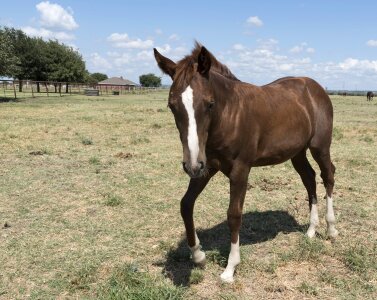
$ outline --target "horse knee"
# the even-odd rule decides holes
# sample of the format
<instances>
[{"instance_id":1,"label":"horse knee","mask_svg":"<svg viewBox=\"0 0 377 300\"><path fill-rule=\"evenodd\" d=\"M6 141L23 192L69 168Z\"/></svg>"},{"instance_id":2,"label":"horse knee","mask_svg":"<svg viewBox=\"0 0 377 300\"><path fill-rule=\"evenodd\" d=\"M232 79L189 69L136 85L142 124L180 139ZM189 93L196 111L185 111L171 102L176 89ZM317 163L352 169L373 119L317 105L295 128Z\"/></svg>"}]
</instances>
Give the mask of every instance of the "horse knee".
<instances>
[{"instance_id":1,"label":"horse knee","mask_svg":"<svg viewBox=\"0 0 377 300\"><path fill-rule=\"evenodd\" d=\"M232 227L237 226L240 224L241 220L241 212L236 212L228 211L227 217L229 226L232 228Z\"/></svg>"},{"instance_id":2,"label":"horse knee","mask_svg":"<svg viewBox=\"0 0 377 300\"><path fill-rule=\"evenodd\" d=\"M228 216L227 221L228 219L228 224L231 234L231 239L234 244L237 241L241 225L242 219L242 213L240 212L228 212Z\"/></svg>"}]
</instances>

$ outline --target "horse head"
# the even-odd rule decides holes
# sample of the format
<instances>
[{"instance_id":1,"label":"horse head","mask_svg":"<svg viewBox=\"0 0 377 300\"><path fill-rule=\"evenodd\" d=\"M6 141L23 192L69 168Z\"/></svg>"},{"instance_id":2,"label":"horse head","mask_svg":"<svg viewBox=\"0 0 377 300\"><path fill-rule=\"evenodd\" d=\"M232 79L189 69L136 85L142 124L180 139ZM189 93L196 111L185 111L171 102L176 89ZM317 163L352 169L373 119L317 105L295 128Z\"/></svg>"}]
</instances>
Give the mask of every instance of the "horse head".
<instances>
[{"instance_id":1,"label":"horse head","mask_svg":"<svg viewBox=\"0 0 377 300\"><path fill-rule=\"evenodd\" d=\"M173 114L183 148L183 160L182 162L184 171L192 178L202 177L207 173L206 160L206 146L211 119L215 104L212 90L208 80L209 73L212 61L212 56L205 47L200 46L191 56L187 56L177 63L176 63L160 54L155 48L154 51L155 58L161 70L172 78L173 82L170 89L168 100L168 106Z\"/></svg>"}]
</instances>

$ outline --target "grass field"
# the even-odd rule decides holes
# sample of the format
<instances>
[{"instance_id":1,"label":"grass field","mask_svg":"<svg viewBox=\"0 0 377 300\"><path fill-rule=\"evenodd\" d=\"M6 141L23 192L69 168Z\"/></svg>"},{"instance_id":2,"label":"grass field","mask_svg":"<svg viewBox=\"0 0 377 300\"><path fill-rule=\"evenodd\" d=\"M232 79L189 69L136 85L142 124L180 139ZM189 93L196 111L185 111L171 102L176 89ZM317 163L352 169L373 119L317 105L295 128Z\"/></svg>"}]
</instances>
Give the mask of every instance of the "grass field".
<instances>
[{"instance_id":1,"label":"grass field","mask_svg":"<svg viewBox=\"0 0 377 300\"><path fill-rule=\"evenodd\" d=\"M167 91L148 94L89 98L81 96L26 99L16 102L0 103L0 299L279 299L377 299L377 293L377 102L368 102L362 97L332 97L335 110L335 123L332 156L337 169L334 199L339 237L334 243L325 239L325 212L324 189L317 175L321 224L318 236L312 240L305 239L304 233L309 219L305 188L289 162L277 166L252 169L249 180L250 188L246 196L241 237L241 260L234 285L222 284L219 277L225 265L229 249L229 232L225 221L229 195L227 178L218 174L197 201L195 216L199 237L207 254L206 269L195 268L190 261L179 211L179 202L187 187L188 179L181 169L181 146L173 118L166 107ZM313 163L314 168L319 175L318 166Z\"/></svg>"}]
</instances>

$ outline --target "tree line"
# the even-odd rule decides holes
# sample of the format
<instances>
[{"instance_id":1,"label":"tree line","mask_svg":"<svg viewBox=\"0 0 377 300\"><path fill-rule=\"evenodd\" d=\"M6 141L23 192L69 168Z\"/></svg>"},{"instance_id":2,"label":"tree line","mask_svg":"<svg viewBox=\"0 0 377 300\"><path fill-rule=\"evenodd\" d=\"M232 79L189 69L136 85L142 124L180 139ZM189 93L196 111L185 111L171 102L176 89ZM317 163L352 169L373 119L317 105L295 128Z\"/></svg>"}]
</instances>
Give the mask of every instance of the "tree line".
<instances>
[{"instance_id":1,"label":"tree line","mask_svg":"<svg viewBox=\"0 0 377 300\"><path fill-rule=\"evenodd\" d=\"M27 36L23 31L17 29L5 27L0 28L0 77L7 77L20 80L19 89L22 92L22 80L44 81L59 82L59 89L61 89L61 83L66 83L66 92L68 92L69 83L76 82L84 82L90 84L95 84L99 81L107 79L107 74L95 73L91 74L86 70L86 66L81 54L76 50L71 47L59 42L56 40L50 40L46 41L41 38ZM39 84L37 84L37 90L39 90Z\"/></svg>"},{"instance_id":2,"label":"tree line","mask_svg":"<svg viewBox=\"0 0 377 300\"><path fill-rule=\"evenodd\" d=\"M56 40L50 40L46 41L38 37L31 37L25 34L22 30L6 27L0 27L0 77L5 77L12 78L19 81L19 90L21 93L23 88L22 82L26 80L37 81L37 92L40 91L40 82L54 82L55 90L61 92L62 83L65 83L66 93L68 93L69 83L85 83L90 85L94 85L99 82L108 78L107 74L99 73L90 73L86 70L86 66L81 54L75 49ZM161 78L151 73L139 76L141 86L150 87L157 87L161 86Z\"/></svg>"}]
</instances>

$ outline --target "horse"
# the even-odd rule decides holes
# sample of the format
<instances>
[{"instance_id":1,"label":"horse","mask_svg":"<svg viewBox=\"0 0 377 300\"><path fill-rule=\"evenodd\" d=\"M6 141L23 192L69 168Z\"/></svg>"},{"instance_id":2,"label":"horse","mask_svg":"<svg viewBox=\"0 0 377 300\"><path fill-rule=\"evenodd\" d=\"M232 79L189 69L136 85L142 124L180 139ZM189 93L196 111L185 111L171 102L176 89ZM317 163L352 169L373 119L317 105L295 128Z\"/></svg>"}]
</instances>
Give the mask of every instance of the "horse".
<instances>
[{"instance_id":1,"label":"horse","mask_svg":"<svg viewBox=\"0 0 377 300\"><path fill-rule=\"evenodd\" d=\"M168 105L174 117L182 145L183 153L183 170L189 175L190 179L187 190L180 203L180 211L185 226L187 240L193 262L198 265L204 265L206 256L203 251L194 225L193 214L195 201L212 177L220 171L230 179L230 200L227 212L227 220L230 231L230 251L226 267L220 277L225 282L233 282L235 269L240 262L239 234L242 218L242 210L248 183L249 171L254 167L279 164L290 159L301 179L308 193L310 216L307 237L314 238L319 221L317 201L315 173L306 156L308 148L319 166L326 191L327 207L326 219L328 237L335 238L338 234L335 225L335 217L333 207L333 193L335 168L330 158L330 147L332 139L333 109L331 101L324 89L315 80L305 77L284 77L262 87L240 81L233 73L202 45L196 42L192 52L176 63L161 54L154 47L154 55L157 63L162 72L170 76L173 81L168 95Z\"/></svg>"},{"instance_id":2,"label":"horse","mask_svg":"<svg viewBox=\"0 0 377 300\"><path fill-rule=\"evenodd\" d=\"M372 101L374 96L374 93L372 91L368 91L367 94L367 101Z\"/></svg>"}]
</instances>

